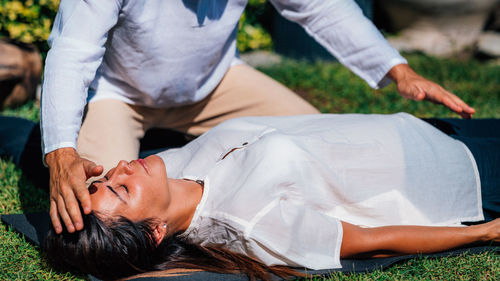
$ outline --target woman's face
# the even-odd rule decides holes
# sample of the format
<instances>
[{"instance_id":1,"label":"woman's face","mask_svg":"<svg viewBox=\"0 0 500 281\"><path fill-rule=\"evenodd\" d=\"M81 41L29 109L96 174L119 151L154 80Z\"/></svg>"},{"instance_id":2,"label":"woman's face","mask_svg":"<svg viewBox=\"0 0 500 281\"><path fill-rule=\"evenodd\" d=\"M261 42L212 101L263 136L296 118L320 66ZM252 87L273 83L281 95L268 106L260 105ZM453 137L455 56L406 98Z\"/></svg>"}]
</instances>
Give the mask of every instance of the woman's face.
<instances>
[{"instance_id":1,"label":"woman's face","mask_svg":"<svg viewBox=\"0 0 500 281\"><path fill-rule=\"evenodd\" d=\"M157 156L150 156L144 159L140 159L129 162L122 160L102 178L92 184L89 188L91 195L92 210L100 213L106 216L123 216L133 221L149 218L158 218L164 213L170 202L170 197L168 184L165 167L162 159Z\"/></svg>"}]
</instances>

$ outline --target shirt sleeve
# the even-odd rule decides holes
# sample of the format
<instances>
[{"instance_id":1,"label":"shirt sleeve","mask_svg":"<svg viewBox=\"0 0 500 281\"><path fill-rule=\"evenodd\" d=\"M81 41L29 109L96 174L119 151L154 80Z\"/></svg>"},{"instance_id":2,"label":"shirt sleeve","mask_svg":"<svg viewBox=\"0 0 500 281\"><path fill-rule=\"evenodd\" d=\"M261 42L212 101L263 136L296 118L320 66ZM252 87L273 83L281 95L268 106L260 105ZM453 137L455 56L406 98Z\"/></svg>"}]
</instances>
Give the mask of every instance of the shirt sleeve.
<instances>
[{"instance_id":1,"label":"shirt sleeve","mask_svg":"<svg viewBox=\"0 0 500 281\"><path fill-rule=\"evenodd\" d=\"M60 5L49 40L50 50L46 58L43 84L42 88L41 111L42 150L44 155L59 148L66 147L76 148L76 142L82 121L83 110L86 103L88 87L95 76L97 70L101 63L105 50L105 45L109 30L117 23L122 3L118 0L90 0L84 1L62 0Z\"/></svg>"},{"instance_id":2,"label":"shirt sleeve","mask_svg":"<svg viewBox=\"0 0 500 281\"><path fill-rule=\"evenodd\" d=\"M340 220L326 215L302 202L283 197L276 200L265 208L252 220L255 224L250 226L245 232L249 246L249 255L254 257L269 265L281 265L310 268L315 270L337 268L341 268L340 259L340 251L343 232Z\"/></svg>"},{"instance_id":3,"label":"shirt sleeve","mask_svg":"<svg viewBox=\"0 0 500 281\"><path fill-rule=\"evenodd\" d=\"M386 75L393 66L407 62L384 38L370 20L365 17L357 4L352 0L270 0L275 7L282 16L303 26L307 33L323 46L343 64L374 88L384 87L392 82Z\"/></svg>"}]
</instances>

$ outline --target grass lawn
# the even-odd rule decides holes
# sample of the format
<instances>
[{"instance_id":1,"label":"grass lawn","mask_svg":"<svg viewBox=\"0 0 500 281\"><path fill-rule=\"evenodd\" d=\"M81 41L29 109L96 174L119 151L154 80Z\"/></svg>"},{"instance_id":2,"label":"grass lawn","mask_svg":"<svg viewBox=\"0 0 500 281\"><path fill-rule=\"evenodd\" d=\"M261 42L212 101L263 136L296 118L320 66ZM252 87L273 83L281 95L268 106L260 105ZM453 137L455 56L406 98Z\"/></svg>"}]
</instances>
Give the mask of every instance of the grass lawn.
<instances>
[{"instance_id":1,"label":"grass lawn","mask_svg":"<svg viewBox=\"0 0 500 281\"><path fill-rule=\"evenodd\" d=\"M293 89L308 100L323 112L342 113L391 113L403 111L422 117L457 117L444 107L428 103L400 99L393 84L382 90L376 91L370 88L360 79L338 64L321 62L310 63L287 60L281 64L261 70ZM500 118L500 66L476 61L441 60L418 55L408 55L409 61L417 72L439 83L449 90L455 93L476 109L476 118ZM327 280L428 280L432 279L447 280L500 280L500 255L493 253L485 253L477 255L465 255L457 257L436 259L415 259L395 266L385 271L378 271L368 274L334 274ZM20 236L0 223L0 280L79 280L85 277L63 272L55 272L44 263L38 248L28 243ZM24 178L19 170L8 160L0 160L0 214L25 213L48 209L48 195L32 186L28 180ZM39 120L38 108L33 102L16 109L3 110L0 114L20 116L34 120Z\"/></svg>"}]
</instances>

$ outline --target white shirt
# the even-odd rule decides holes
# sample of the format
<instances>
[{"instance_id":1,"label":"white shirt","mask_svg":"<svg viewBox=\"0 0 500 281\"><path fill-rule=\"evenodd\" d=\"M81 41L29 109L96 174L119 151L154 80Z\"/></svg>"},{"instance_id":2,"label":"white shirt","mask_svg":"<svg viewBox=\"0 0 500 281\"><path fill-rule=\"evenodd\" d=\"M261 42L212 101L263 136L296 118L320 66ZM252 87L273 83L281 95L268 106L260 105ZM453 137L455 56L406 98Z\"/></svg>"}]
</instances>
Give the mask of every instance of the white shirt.
<instances>
[{"instance_id":1,"label":"white shirt","mask_svg":"<svg viewBox=\"0 0 500 281\"><path fill-rule=\"evenodd\" d=\"M88 0L84 1L62 0L49 41L51 48L47 56L42 93L41 116L42 142L44 154L62 147L75 147L82 120L83 109L87 101L109 98L121 100L126 103L165 108L194 103L203 99L214 89L232 64L238 63L236 44L236 36L238 21L246 5L247 0ZM394 65L407 62L387 42L352 0L272 0L271 2L283 16L302 25L312 36L343 63L373 87L383 86L391 82L384 76Z\"/></svg>"},{"instance_id":2,"label":"white shirt","mask_svg":"<svg viewBox=\"0 0 500 281\"><path fill-rule=\"evenodd\" d=\"M225 122L178 150L159 153L166 166L167 176L174 178L185 178L205 181L203 195L188 229L181 236L191 242L203 245L217 245L255 258L269 265L285 265L321 269L341 267L339 254L342 238L342 221L369 227L388 225L458 225L465 221L483 220L481 203L479 175L472 155L464 144L447 136L425 122L405 113L391 115L313 115L286 117L248 117Z\"/></svg>"}]
</instances>

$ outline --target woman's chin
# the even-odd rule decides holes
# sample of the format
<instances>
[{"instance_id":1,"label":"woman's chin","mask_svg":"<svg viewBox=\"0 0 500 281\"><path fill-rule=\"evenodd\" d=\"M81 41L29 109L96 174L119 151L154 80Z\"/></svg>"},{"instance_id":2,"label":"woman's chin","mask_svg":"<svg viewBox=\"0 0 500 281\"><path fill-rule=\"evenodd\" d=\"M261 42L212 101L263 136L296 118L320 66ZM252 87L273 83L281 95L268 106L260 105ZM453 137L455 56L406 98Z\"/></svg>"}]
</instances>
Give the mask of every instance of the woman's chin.
<instances>
[{"instance_id":1,"label":"woman's chin","mask_svg":"<svg viewBox=\"0 0 500 281\"><path fill-rule=\"evenodd\" d=\"M166 181L167 175L167 173L165 165L162 158L156 155L147 156L144 160L150 171L152 176L157 176L164 177Z\"/></svg>"},{"instance_id":2,"label":"woman's chin","mask_svg":"<svg viewBox=\"0 0 500 281\"><path fill-rule=\"evenodd\" d=\"M146 163L147 166L151 168L157 168L155 167L160 166L163 168L165 167L163 161L159 156L155 155L151 155L143 159Z\"/></svg>"}]
</instances>

